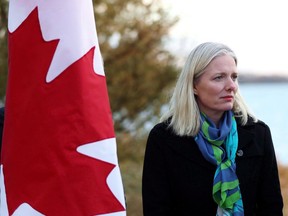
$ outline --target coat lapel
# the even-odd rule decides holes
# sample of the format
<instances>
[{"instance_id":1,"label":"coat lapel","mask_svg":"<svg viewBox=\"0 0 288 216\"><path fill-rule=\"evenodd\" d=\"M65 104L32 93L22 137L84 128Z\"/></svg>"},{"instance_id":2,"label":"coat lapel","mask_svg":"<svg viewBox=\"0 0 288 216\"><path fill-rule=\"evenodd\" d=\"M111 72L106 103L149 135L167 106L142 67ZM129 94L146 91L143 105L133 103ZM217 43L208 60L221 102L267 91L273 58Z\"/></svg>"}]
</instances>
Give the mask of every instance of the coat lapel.
<instances>
[{"instance_id":1,"label":"coat lapel","mask_svg":"<svg viewBox=\"0 0 288 216\"><path fill-rule=\"evenodd\" d=\"M244 148L248 146L246 145L251 145L253 141L253 137L254 137L253 133L249 132L251 131L245 128L247 127L238 126L238 149L242 149Z\"/></svg>"}]
</instances>

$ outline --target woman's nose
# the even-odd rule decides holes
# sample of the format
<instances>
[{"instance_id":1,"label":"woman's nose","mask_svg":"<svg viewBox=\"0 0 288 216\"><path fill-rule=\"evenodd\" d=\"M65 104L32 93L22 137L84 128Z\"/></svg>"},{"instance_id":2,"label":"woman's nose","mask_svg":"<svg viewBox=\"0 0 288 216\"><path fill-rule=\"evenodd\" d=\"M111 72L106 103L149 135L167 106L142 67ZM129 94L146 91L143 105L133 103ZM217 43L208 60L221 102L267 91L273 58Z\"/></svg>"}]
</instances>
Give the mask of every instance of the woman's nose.
<instances>
[{"instance_id":1,"label":"woman's nose","mask_svg":"<svg viewBox=\"0 0 288 216\"><path fill-rule=\"evenodd\" d=\"M233 78L228 78L226 86L226 90L229 91L233 91L237 90L238 86L237 80L231 79Z\"/></svg>"}]
</instances>

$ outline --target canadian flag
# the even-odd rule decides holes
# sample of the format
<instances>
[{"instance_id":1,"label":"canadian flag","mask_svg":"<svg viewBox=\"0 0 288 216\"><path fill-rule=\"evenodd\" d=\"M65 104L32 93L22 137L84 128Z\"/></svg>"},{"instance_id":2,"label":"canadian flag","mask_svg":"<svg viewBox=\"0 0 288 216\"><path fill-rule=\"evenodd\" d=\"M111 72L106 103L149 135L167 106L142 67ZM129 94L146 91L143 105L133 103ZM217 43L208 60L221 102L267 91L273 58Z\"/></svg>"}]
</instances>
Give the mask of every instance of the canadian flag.
<instances>
[{"instance_id":1,"label":"canadian flag","mask_svg":"<svg viewBox=\"0 0 288 216\"><path fill-rule=\"evenodd\" d=\"M22 1L18 0L10 0L8 22L9 68L6 98L0 184L1 188L0 216L90 216L94 215L111 216L126 216L123 187L117 156L116 142L106 83L101 55L98 43L94 17L92 0L51 0L47 1L37 0Z\"/></svg>"}]
</instances>

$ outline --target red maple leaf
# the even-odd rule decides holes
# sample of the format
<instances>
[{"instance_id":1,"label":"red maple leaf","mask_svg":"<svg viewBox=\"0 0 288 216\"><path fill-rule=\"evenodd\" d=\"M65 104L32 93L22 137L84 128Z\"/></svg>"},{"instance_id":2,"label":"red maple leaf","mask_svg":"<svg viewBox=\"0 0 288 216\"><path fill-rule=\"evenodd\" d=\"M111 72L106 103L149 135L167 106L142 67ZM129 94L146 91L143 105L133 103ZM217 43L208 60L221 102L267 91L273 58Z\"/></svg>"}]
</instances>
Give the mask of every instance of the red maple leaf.
<instances>
[{"instance_id":1,"label":"red maple leaf","mask_svg":"<svg viewBox=\"0 0 288 216\"><path fill-rule=\"evenodd\" d=\"M16 31L9 34L9 72L4 130L2 159L7 197L8 209L11 215L22 203L27 203L42 214L50 216L74 216L93 215L116 212L126 210L111 192L106 182L107 177L113 169L115 165L76 152L77 147L89 143L115 137L106 85L105 77L96 74L93 69L93 56L95 47L91 49L88 53L68 68L54 80L49 83L45 81L48 69L59 40L47 42L43 39L38 18L38 11L36 8Z\"/></svg>"}]
</instances>

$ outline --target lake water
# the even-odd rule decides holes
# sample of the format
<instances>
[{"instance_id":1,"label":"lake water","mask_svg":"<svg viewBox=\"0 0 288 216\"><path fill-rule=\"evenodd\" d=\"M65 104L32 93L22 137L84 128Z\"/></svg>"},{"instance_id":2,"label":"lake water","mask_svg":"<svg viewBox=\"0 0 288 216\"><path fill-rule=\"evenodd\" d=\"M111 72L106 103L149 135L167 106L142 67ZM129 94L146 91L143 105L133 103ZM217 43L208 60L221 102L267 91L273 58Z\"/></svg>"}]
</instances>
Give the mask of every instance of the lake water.
<instances>
[{"instance_id":1,"label":"lake water","mask_svg":"<svg viewBox=\"0 0 288 216\"><path fill-rule=\"evenodd\" d=\"M249 107L252 112L259 119L265 122L270 128L277 158L279 163L282 164L288 165L288 83L250 83L248 84L244 83L240 83L240 89L241 93Z\"/></svg>"}]
</instances>

